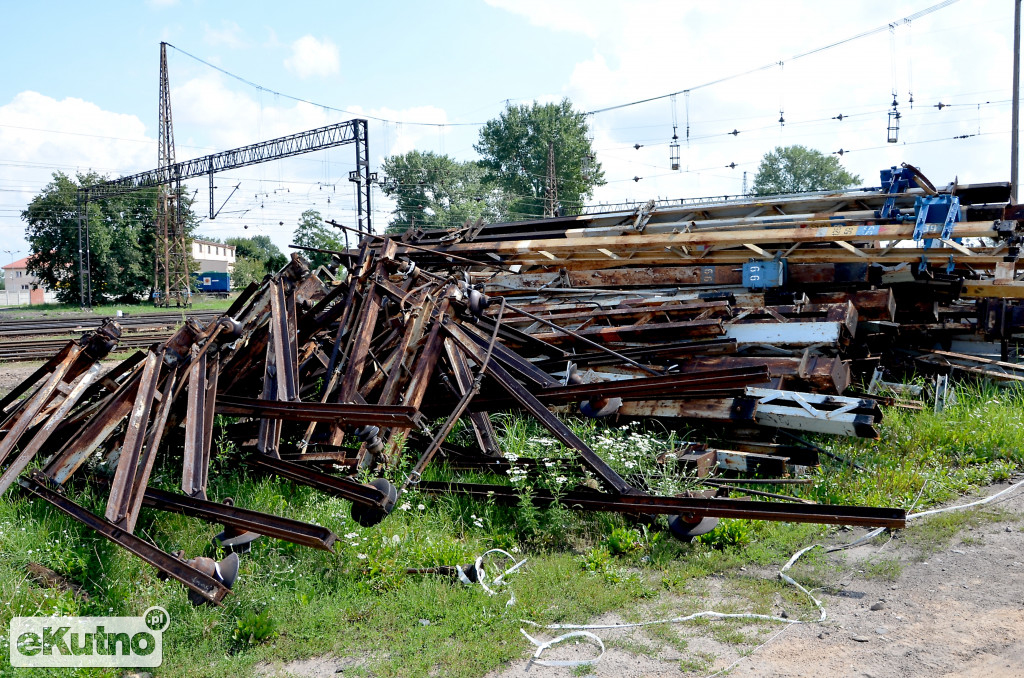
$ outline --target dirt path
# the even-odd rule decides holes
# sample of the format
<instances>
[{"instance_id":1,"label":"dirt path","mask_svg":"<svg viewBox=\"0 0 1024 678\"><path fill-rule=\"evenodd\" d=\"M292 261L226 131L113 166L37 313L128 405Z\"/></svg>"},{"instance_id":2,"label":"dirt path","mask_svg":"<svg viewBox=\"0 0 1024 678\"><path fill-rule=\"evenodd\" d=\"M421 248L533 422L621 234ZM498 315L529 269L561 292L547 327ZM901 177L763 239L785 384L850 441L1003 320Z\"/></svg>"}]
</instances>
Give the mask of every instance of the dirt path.
<instances>
[{"instance_id":1,"label":"dirt path","mask_svg":"<svg viewBox=\"0 0 1024 678\"><path fill-rule=\"evenodd\" d=\"M814 592L828 610L826 622L786 626L751 626L741 629L766 644L741 646L724 642L705 626L666 625L659 635L643 631L597 631L610 646L601 661L588 669L552 668L519 663L494 676L499 678L584 675L632 678L662 676L708 676L737 663L728 675L745 677L848 676L862 678L950 677L993 678L1024 677L1024 489L979 510L949 513L881 545L875 542L826 556L836 571L836 582ZM591 658L597 653L593 646L584 644L548 650L543 657L554 659ZM849 543L866 531L839 532L835 543ZM612 615L593 621L603 623L620 621ZM553 637L557 632L537 632L542 639ZM995 493L1007 485L995 485L987 493ZM679 638L666 641L665 633L677 634ZM757 573L770 579L774 572Z\"/></svg>"},{"instance_id":2,"label":"dirt path","mask_svg":"<svg viewBox=\"0 0 1024 678\"><path fill-rule=\"evenodd\" d=\"M42 363L40 362L34 362L22 364L5 364L0 367L0 397L8 393L37 370Z\"/></svg>"}]
</instances>

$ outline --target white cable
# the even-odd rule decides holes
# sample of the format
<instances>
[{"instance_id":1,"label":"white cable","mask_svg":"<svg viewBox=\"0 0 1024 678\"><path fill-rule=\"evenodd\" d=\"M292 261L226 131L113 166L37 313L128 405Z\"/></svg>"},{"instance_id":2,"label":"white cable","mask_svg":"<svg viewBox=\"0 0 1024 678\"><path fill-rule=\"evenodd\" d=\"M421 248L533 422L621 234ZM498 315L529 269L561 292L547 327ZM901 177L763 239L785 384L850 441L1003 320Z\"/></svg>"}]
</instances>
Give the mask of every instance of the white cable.
<instances>
[{"instance_id":1,"label":"white cable","mask_svg":"<svg viewBox=\"0 0 1024 678\"><path fill-rule=\"evenodd\" d=\"M537 627L552 630L570 629L577 630L607 630L635 628L668 623L679 623L703 618L708 619L745 619L771 621L790 625L808 623L803 621L778 616L752 613L723 613L715 611L704 611L685 616L642 622L619 624L590 624L586 625L568 624L557 624L541 625L528 620L520 620L524 623ZM779 578L798 589L807 596L821 614L816 622L820 623L826 619L826 612L821 602L817 599L805 588L790 577L786 573L805 552L822 546L816 543L799 551L780 569L778 574Z\"/></svg>"},{"instance_id":2,"label":"white cable","mask_svg":"<svg viewBox=\"0 0 1024 678\"><path fill-rule=\"evenodd\" d=\"M597 663L604 654L604 645L598 637L586 630L608 630L636 628L660 624L684 622L702 618L713 619L754 619L783 623L787 626L757 647L762 647L792 625L808 623L820 623L825 621L827 613L822 603L805 588L786 573L806 552L820 547L827 553L848 549L870 540L882 533L889 528L881 527L873 530L850 543L831 547L815 544L797 551L779 571L778 577L805 594L820 612L818 620L808 622L769 615L750 613L723 613L712 611L700 612L685 616L643 622L620 624L556 624L542 625L529 620L520 620L526 624L542 629L555 630L571 629L575 632L565 634L546 642L537 641L520 628L522 634L538 647L530 662L546 666L577 666ZM601 648L601 654L596 658L589 660L558 661L550 660L538 660L543 650L568 638L582 636L596 640ZM905 519L909 520L948 511L964 509L989 503L1000 497L1024 486L1024 479L984 499L965 504L929 510L908 515ZM733 664L715 675L734 668L743 658ZM516 570L523 563L519 563L506 573Z\"/></svg>"},{"instance_id":3,"label":"white cable","mask_svg":"<svg viewBox=\"0 0 1024 678\"><path fill-rule=\"evenodd\" d=\"M537 647L535 652L529 663L542 666L557 667L573 667L596 664L603 656L605 652L604 642L595 634L585 631L576 631L564 634L548 641L539 641L520 629L521 633ZM583 660L543 660L539 658L543 651L558 643L573 637L582 637L596 642L600 649L600 654L595 658Z\"/></svg>"},{"instance_id":4,"label":"white cable","mask_svg":"<svg viewBox=\"0 0 1024 678\"><path fill-rule=\"evenodd\" d=\"M475 581L467 575L460 566L456 566L457 575L462 583L468 585L475 583L479 584L489 596L497 595L497 591L486 585L486 572L482 561L490 554L495 553L503 555L514 563L511 567L505 570L492 581L492 586L496 589L506 584L505 577L515 572L526 563L527 558L517 562L513 555L504 550L495 548L489 550L478 556L471 567L475 572ZM514 591L509 587L510 599L506 602L506 607L513 605L515 601Z\"/></svg>"},{"instance_id":5,"label":"white cable","mask_svg":"<svg viewBox=\"0 0 1024 678\"><path fill-rule=\"evenodd\" d=\"M997 493L980 500L960 505L939 508L908 515L907 520L919 518L924 516L931 515L948 511L968 508L989 503L997 498L1023 486L1024 486L1024 480L1021 480Z\"/></svg>"}]
</instances>

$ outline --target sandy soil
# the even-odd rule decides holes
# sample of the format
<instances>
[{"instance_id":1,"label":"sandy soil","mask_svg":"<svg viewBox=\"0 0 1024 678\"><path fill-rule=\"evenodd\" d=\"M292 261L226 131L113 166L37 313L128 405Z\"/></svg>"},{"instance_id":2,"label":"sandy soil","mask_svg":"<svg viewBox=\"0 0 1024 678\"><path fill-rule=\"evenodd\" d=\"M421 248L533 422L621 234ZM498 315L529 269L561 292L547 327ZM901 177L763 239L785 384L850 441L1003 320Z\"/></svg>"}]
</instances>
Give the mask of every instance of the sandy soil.
<instances>
[{"instance_id":1,"label":"sandy soil","mask_svg":"<svg viewBox=\"0 0 1024 678\"><path fill-rule=\"evenodd\" d=\"M38 369L42 362L32 362L21 364L9 364L3 365L0 369L0 396L5 395L18 385Z\"/></svg>"},{"instance_id":2,"label":"sandy soil","mask_svg":"<svg viewBox=\"0 0 1024 678\"><path fill-rule=\"evenodd\" d=\"M809 676L847 676L865 678L955 677L983 678L1024 678L1024 489L992 504L1007 513L1005 519L962 530L948 545L928 554L896 538L882 547L871 543L827 556L848 568L836 588L814 592L827 609L827 621L762 630L766 643L744 657L732 646L715 641L701 628L673 626L688 642L685 652L655 644L641 632L597 631L611 645L601 661L587 670L531 666L526 660L492 676L496 678L585 675L631 678L690 675L712 675L739 661L728 675L761 678ZM904 568L897 579L867 578L858 567L881 557L900 560ZM557 646L543 654L548 659L582 659L596 656L595 646L582 644L574 646ZM688 674L681 666L701 654L713 658L709 667ZM864 530L840 533L836 543L853 542ZM618 621L613 615L592 621L600 624ZM648 649L635 653L622 648L631 644ZM531 634L545 641L557 632ZM995 485L987 491L992 494L1007 486Z\"/></svg>"}]
</instances>

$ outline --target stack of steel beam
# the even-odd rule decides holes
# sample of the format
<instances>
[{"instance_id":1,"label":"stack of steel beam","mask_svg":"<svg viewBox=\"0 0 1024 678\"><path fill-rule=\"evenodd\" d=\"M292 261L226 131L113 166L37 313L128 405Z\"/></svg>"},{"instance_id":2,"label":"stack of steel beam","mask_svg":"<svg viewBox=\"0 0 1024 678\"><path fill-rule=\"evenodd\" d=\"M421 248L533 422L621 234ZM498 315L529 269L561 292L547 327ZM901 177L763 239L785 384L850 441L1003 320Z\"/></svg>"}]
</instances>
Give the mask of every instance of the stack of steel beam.
<instances>
[{"instance_id":1,"label":"stack of steel beam","mask_svg":"<svg viewBox=\"0 0 1024 678\"><path fill-rule=\"evenodd\" d=\"M1014 269L1021 229L1005 184L934 188L912 167L884 171L881 189L674 205L649 203L627 211L389 236L362 235L358 248L335 253L346 274L310 269L298 254L282 271L246 289L225 313L201 322L190 319L171 336L102 373L100 362L120 341L121 327L112 321L68 344L0 402L0 493L17 484L187 585L196 602L220 602L233 584L238 552L260 535L330 550L336 535L320 527L214 501L208 496L214 431L235 441L239 456L227 468L269 474L351 501L353 518L367 527L385 519L405 491L460 493L498 503L562 504L574 510L619 512L643 521L667 514L672 532L683 539L710 530L719 516L898 527L906 520L902 509L846 506L729 498L730 483L707 477L715 470L778 477L817 463L822 449L806 433L877 437L882 410L871 394L889 373L919 369L1020 381L1013 341L1024 318ZM570 417L658 425L688 433L656 459L667 472L682 467L704 484L679 495L660 495L641 477L622 475L565 422ZM505 458L493 415L506 412L533 419L561 449L556 464L573 469L578 486L524 493L509 472L538 473L540 461ZM234 553L225 561L171 554L134 535L142 505L224 525L219 542ZM150 474L158 458L181 469L180 492L150 487ZM108 496L103 515L94 514L74 500L81 480ZM440 458L449 470L470 469L477 483L432 473ZM450 434L461 419L473 442L454 445Z\"/></svg>"}]
</instances>

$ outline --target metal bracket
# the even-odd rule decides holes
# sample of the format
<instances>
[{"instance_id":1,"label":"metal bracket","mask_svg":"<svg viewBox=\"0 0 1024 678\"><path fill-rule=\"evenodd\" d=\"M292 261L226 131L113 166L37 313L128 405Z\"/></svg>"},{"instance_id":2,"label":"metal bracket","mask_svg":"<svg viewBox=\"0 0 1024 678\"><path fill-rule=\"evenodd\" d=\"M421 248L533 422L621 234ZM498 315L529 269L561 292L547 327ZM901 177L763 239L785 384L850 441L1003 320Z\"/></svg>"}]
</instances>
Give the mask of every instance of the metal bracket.
<instances>
[{"instance_id":1,"label":"metal bracket","mask_svg":"<svg viewBox=\"0 0 1024 678\"><path fill-rule=\"evenodd\" d=\"M643 233L655 207L655 200L652 199L647 201L644 205L638 207L633 225L634 230L639 233Z\"/></svg>"}]
</instances>

